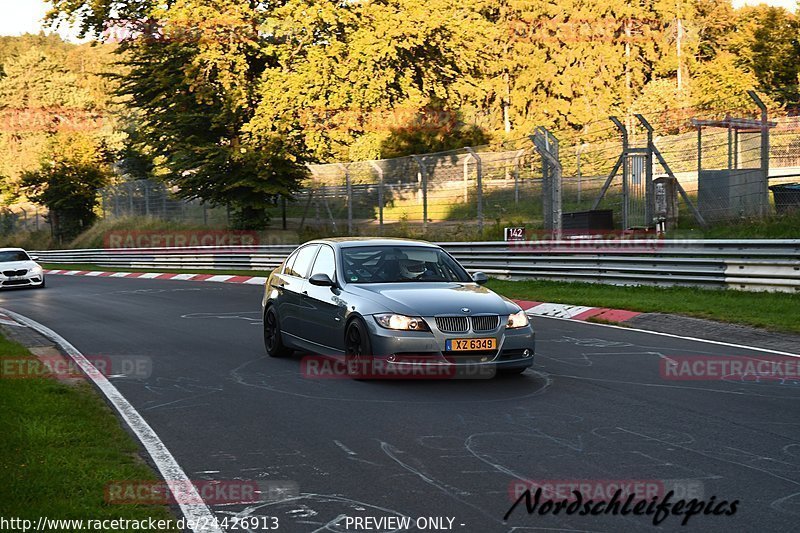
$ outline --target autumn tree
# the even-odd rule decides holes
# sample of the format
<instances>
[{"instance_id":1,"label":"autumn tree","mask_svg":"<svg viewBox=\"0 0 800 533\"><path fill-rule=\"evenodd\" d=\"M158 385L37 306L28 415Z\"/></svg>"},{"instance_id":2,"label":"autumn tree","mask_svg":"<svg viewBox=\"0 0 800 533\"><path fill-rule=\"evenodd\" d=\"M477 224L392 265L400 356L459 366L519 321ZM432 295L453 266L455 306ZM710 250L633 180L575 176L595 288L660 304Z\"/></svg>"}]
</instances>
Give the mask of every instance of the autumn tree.
<instances>
[{"instance_id":1,"label":"autumn tree","mask_svg":"<svg viewBox=\"0 0 800 533\"><path fill-rule=\"evenodd\" d=\"M109 182L112 174L108 161L109 157L106 147L88 135L70 135L51 138L48 152L37 169L23 172L20 188L31 201L47 207L49 212L47 216L52 227L53 235L59 243L67 242L92 225L97 218L95 209L98 205L98 190Z\"/></svg>"}]
</instances>

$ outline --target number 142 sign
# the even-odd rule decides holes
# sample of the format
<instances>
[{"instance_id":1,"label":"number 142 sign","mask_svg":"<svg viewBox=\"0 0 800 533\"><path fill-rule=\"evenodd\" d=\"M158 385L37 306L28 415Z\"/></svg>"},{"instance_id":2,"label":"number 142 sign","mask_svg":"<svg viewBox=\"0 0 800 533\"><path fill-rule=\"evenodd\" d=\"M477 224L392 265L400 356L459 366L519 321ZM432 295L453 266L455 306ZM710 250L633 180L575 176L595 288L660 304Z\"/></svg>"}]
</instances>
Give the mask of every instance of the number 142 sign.
<instances>
[{"instance_id":1,"label":"number 142 sign","mask_svg":"<svg viewBox=\"0 0 800 533\"><path fill-rule=\"evenodd\" d=\"M505 227L504 230L504 241L525 241L525 227Z\"/></svg>"}]
</instances>

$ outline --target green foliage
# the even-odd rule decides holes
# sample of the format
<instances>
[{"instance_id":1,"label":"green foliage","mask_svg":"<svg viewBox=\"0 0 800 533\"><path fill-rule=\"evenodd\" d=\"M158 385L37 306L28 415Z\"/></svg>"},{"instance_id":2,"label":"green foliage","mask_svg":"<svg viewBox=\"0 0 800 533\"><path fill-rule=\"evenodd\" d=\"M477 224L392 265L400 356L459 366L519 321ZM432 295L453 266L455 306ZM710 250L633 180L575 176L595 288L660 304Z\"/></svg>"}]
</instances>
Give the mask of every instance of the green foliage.
<instances>
[{"instance_id":1,"label":"green foliage","mask_svg":"<svg viewBox=\"0 0 800 533\"><path fill-rule=\"evenodd\" d=\"M740 64L754 73L760 89L783 103L788 102L797 102L800 95L798 91L798 75L800 68L797 59L800 54L800 44L798 40L800 33L800 21L797 16L779 7L771 7L763 4L755 7L745 6L736 13L736 31L730 33L728 39L728 48L735 53Z\"/></svg>"},{"instance_id":2,"label":"green foliage","mask_svg":"<svg viewBox=\"0 0 800 533\"><path fill-rule=\"evenodd\" d=\"M22 173L38 170L42 160L50 160L50 151L66 137L88 135L110 147L120 145L123 135L116 131L112 117L111 88L113 83L102 75L111 65L111 46L74 45L62 41L59 37L40 34L0 38L0 176L4 176L0 201L16 201L19 197L19 183Z\"/></svg>"},{"instance_id":3,"label":"green foliage","mask_svg":"<svg viewBox=\"0 0 800 533\"><path fill-rule=\"evenodd\" d=\"M106 165L102 146L94 144L91 139L78 138L64 141L53 148L53 159L43 162L38 170L23 172L21 183L21 189L30 200L49 209L49 218L55 238L59 243L70 240L92 225L97 218L94 211L98 204L97 197L98 189L107 184L110 178L110 172Z\"/></svg>"},{"instance_id":4,"label":"green foliage","mask_svg":"<svg viewBox=\"0 0 800 533\"><path fill-rule=\"evenodd\" d=\"M304 175L303 162L391 157L524 136L540 125L586 139L609 114L664 112L663 128L674 128L674 110L693 107L708 111L738 111L752 108L744 92L756 86L780 105L797 100L798 19L783 9L760 6L734 10L730 0L567 0L557 3L541 0L382 0L355 2L336 0L172 0L54 0L50 20L70 18L79 22L87 35L98 35L115 26L132 30L134 36L123 45L122 92L127 104L127 149L122 170L131 177L157 176L179 186L182 195L234 207L245 225L263 223L263 212L276 194L288 194ZM458 118L454 124L427 124L432 109ZM57 98L59 83L48 83L46 93ZM57 69L50 73L55 79L69 77ZM37 68L50 68L45 60Z\"/></svg>"},{"instance_id":5,"label":"green foliage","mask_svg":"<svg viewBox=\"0 0 800 533\"><path fill-rule=\"evenodd\" d=\"M738 66L737 58L730 52L719 52L713 59L703 64L698 70L695 82L697 97L697 108L706 110L723 109L732 113L753 109L753 104L746 92L757 84L756 76L750 71L743 69Z\"/></svg>"},{"instance_id":6,"label":"green foliage","mask_svg":"<svg viewBox=\"0 0 800 533\"><path fill-rule=\"evenodd\" d=\"M178 187L178 195L185 198L199 198L213 205L226 205L233 209L237 228L261 228L266 222L266 208L274 204L276 195L289 195L306 174L302 144L297 135L281 135L269 128L257 130L247 127L254 114L254 82L265 68L264 53L257 34L241 33L258 24L262 15L248 4L220 0L215 2L175 2L169 9L158 12L163 38L140 37L123 46L123 63L129 71L122 79L119 93L136 111L136 130L129 153L127 170L154 175Z\"/></svg>"}]
</instances>

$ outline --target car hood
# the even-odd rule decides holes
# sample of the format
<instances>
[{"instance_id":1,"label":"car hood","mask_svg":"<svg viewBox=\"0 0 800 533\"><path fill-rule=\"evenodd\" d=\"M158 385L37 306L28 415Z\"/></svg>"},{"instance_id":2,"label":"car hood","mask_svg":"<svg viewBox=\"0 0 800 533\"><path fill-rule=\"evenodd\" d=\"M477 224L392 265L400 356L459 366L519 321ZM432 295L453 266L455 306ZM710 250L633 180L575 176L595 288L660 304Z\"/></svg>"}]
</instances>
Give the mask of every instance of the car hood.
<instances>
[{"instance_id":1,"label":"car hood","mask_svg":"<svg viewBox=\"0 0 800 533\"><path fill-rule=\"evenodd\" d=\"M0 262L0 272L7 270L20 270L24 269L31 270L38 265L33 261L14 261L12 262Z\"/></svg>"},{"instance_id":2,"label":"car hood","mask_svg":"<svg viewBox=\"0 0 800 533\"><path fill-rule=\"evenodd\" d=\"M379 309L364 313L379 312L392 312L415 316L452 315L465 315L461 308L468 308L471 315L482 314L510 314L520 309L507 299L482 286L467 283L407 282L405 283L349 285L348 291L367 299L378 305Z\"/></svg>"}]
</instances>

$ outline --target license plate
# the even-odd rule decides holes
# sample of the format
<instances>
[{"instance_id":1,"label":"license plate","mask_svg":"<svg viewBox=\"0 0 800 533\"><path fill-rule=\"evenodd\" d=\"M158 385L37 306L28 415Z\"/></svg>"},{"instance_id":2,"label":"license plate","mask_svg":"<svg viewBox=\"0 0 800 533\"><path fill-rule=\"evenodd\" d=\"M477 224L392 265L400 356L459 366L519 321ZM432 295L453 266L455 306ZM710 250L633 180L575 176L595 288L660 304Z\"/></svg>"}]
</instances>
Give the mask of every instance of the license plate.
<instances>
[{"instance_id":1,"label":"license plate","mask_svg":"<svg viewBox=\"0 0 800 533\"><path fill-rule=\"evenodd\" d=\"M446 340L446 351L471 351L492 350L496 349L497 340L494 338L475 338L471 339L450 339Z\"/></svg>"}]
</instances>

